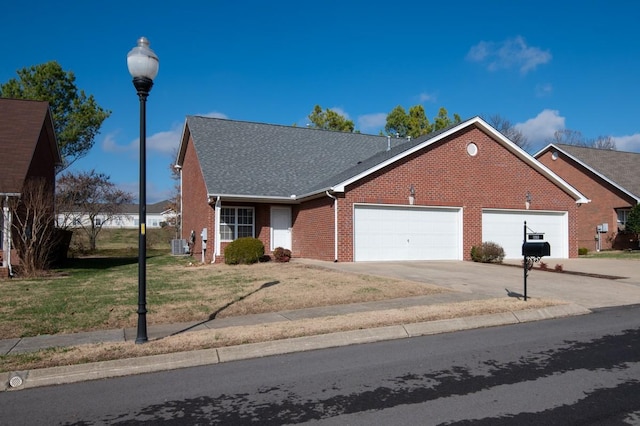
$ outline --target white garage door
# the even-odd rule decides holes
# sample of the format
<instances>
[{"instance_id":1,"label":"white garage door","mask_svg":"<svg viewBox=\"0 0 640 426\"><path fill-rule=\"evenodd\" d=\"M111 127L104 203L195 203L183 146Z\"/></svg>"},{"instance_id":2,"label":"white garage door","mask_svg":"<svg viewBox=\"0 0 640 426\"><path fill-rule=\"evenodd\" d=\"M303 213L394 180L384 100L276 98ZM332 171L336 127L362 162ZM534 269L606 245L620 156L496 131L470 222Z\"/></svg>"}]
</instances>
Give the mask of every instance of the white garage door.
<instances>
[{"instance_id":1,"label":"white garage door","mask_svg":"<svg viewBox=\"0 0 640 426\"><path fill-rule=\"evenodd\" d=\"M524 220L527 224L528 232L544 233L544 240L550 244L552 258L568 258L568 212L543 211L499 210L483 210L482 221L482 236L483 242L492 241L501 245L505 251L505 258L522 258L522 247L524 236Z\"/></svg>"},{"instance_id":2,"label":"white garage door","mask_svg":"<svg viewBox=\"0 0 640 426\"><path fill-rule=\"evenodd\" d=\"M432 208L399 206L363 205L354 205L354 261L415 260L462 260L462 221L461 208Z\"/></svg>"}]
</instances>

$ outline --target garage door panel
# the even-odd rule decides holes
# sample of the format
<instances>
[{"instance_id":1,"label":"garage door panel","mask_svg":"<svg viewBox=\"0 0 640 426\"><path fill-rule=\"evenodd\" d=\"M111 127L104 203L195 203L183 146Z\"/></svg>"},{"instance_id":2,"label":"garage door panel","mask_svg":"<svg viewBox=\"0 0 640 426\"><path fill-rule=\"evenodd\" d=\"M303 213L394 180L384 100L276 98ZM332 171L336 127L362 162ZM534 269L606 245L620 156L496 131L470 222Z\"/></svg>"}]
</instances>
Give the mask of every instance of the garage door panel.
<instances>
[{"instance_id":1,"label":"garage door panel","mask_svg":"<svg viewBox=\"0 0 640 426\"><path fill-rule=\"evenodd\" d=\"M460 259L461 234L461 215L459 209L444 209L400 206L356 205L354 209L354 259L358 261L369 260L399 260Z\"/></svg>"},{"instance_id":2,"label":"garage door panel","mask_svg":"<svg viewBox=\"0 0 640 426\"><path fill-rule=\"evenodd\" d=\"M551 245L551 258L568 258L568 221L566 212L532 211L484 210L482 217L482 236L483 242L492 241L501 245L505 251L505 258L512 259L522 257L521 251L524 235L524 222L527 221L528 232L544 233L544 239Z\"/></svg>"}]
</instances>

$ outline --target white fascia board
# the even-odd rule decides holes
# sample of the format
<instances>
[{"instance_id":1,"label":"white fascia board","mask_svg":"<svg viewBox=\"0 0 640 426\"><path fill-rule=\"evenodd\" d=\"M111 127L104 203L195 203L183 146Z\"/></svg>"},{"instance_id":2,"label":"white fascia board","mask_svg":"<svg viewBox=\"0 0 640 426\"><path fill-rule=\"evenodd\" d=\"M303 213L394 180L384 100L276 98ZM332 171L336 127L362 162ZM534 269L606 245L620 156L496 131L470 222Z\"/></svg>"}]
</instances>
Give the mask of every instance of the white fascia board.
<instances>
[{"instance_id":1,"label":"white fascia board","mask_svg":"<svg viewBox=\"0 0 640 426\"><path fill-rule=\"evenodd\" d=\"M261 202L270 203L272 202L290 204L298 204L298 197L292 194L290 197L272 196L256 195L222 194L216 194L208 193L208 199L210 204L214 203L217 197L224 201L245 202Z\"/></svg>"},{"instance_id":2,"label":"white fascia board","mask_svg":"<svg viewBox=\"0 0 640 426\"><path fill-rule=\"evenodd\" d=\"M180 142L175 163L175 165L182 166L184 152L186 148L182 148L187 145L186 144L188 141L188 133L187 119L185 119L181 135Z\"/></svg>"},{"instance_id":3,"label":"white fascia board","mask_svg":"<svg viewBox=\"0 0 640 426\"><path fill-rule=\"evenodd\" d=\"M331 189L335 192L344 192L346 186L359 180L389 165L410 155L459 131L464 128L475 124L482 128L523 161L555 183L574 198L578 204L588 203L590 200L521 148L491 126L481 118L477 116L454 127L447 131L437 135L412 148L353 177L345 181L340 183Z\"/></svg>"},{"instance_id":4,"label":"white fascia board","mask_svg":"<svg viewBox=\"0 0 640 426\"><path fill-rule=\"evenodd\" d=\"M599 172L587 164L582 161L561 148L554 144L550 144L535 154L536 158L545 152L549 149L553 149L562 153L586 169L593 174L597 176L614 187L618 189L622 192L635 199L636 203L640 203L640 197L630 192L626 189L618 184L614 181L603 175Z\"/></svg>"},{"instance_id":5,"label":"white fascia board","mask_svg":"<svg viewBox=\"0 0 640 426\"><path fill-rule=\"evenodd\" d=\"M349 179L338 184L331 188L335 192L344 192L346 186L359 180L381 169L418 151L444 138L445 138L458 131L463 127L476 122L477 117L464 123L434 137L425 141L424 142L389 159Z\"/></svg>"}]
</instances>

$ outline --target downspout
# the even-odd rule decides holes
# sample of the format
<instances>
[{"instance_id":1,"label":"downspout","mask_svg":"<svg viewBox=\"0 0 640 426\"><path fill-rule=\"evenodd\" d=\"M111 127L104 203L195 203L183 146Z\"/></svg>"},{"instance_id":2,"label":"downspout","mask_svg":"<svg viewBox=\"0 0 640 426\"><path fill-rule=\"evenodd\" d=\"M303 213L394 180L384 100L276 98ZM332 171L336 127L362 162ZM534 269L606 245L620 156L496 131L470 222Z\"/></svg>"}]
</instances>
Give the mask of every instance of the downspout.
<instances>
[{"instance_id":1,"label":"downspout","mask_svg":"<svg viewBox=\"0 0 640 426\"><path fill-rule=\"evenodd\" d=\"M337 197L330 194L327 189L326 194L329 198L334 199L334 262L338 262L338 202Z\"/></svg>"},{"instance_id":2,"label":"downspout","mask_svg":"<svg viewBox=\"0 0 640 426\"><path fill-rule=\"evenodd\" d=\"M218 195L215 202L214 219L214 236L215 240L214 243L214 252L212 258L212 262L210 263L215 263L216 257L220 255L221 247L220 224L221 199Z\"/></svg>"}]
</instances>

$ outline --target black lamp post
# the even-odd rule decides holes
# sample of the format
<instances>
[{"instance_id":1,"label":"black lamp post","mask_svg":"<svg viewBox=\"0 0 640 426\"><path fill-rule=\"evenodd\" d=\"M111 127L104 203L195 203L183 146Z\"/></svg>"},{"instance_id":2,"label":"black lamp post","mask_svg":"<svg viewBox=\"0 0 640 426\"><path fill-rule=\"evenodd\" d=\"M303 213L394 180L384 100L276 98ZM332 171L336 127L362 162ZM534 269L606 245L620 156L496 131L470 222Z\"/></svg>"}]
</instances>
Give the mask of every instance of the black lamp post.
<instances>
[{"instance_id":1,"label":"black lamp post","mask_svg":"<svg viewBox=\"0 0 640 426\"><path fill-rule=\"evenodd\" d=\"M146 315L147 311L146 306L146 100L153 85L153 80L158 73L159 63L158 58L149 46L149 42L145 37L141 37L136 46L127 54L127 63L129 71L133 78L133 83L137 91L140 103L140 167L139 190L139 244L138 275L138 318L136 344L148 342Z\"/></svg>"}]
</instances>

